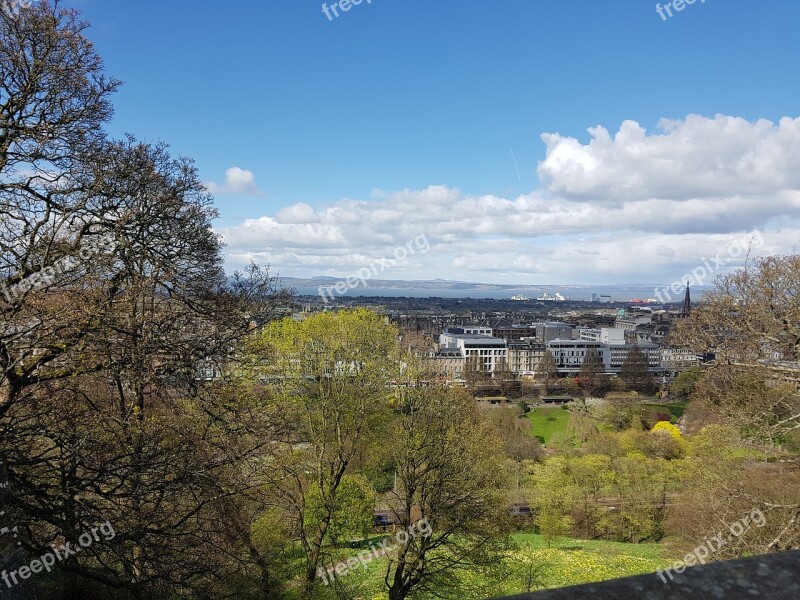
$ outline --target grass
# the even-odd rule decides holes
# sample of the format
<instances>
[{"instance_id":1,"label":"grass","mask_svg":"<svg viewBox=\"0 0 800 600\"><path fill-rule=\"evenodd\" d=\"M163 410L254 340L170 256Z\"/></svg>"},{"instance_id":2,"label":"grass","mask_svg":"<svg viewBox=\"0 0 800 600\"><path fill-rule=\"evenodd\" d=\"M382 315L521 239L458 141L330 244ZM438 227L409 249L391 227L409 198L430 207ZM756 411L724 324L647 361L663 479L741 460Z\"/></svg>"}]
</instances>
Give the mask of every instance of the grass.
<instances>
[{"instance_id":1,"label":"grass","mask_svg":"<svg viewBox=\"0 0 800 600\"><path fill-rule=\"evenodd\" d=\"M567 433L569 417L569 412L559 407L540 407L536 406L527 415L532 424L533 430L533 435L543 438L544 444L548 444L554 433L561 432Z\"/></svg>"},{"instance_id":2,"label":"grass","mask_svg":"<svg viewBox=\"0 0 800 600\"><path fill-rule=\"evenodd\" d=\"M506 595L529 591L562 587L654 572L672 562L663 557L663 546L656 544L633 544L591 540L580 540L564 538L548 547L542 536L533 534L515 534L514 541L520 546L506 561L511 575L500 592Z\"/></svg>"},{"instance_id":3,"label":"grass","mask_svg":"<svg viewBox=\"0 0 800 600\"><path fill-rule=\"evenodd\" d=\"M541 535L528 533L518 533L511 536L517 547L492 567L491 574L474 572L461 573L459 585L465 600L476 600L489 597L512 595L530 591L562 587L654 572L672 563L663 556L663 546L659 544L634 544L592 540L561 538L549 546ZM386 558L381 557L349 573L340 580L352 597L368 600L386 599L386 594L381 587L387 564ZM338 560L357 555L357 550L343 550ZM432 596L420 595L426 600ZM325 592L334 592L329 587Z\"/></svg>"}]
</instances>

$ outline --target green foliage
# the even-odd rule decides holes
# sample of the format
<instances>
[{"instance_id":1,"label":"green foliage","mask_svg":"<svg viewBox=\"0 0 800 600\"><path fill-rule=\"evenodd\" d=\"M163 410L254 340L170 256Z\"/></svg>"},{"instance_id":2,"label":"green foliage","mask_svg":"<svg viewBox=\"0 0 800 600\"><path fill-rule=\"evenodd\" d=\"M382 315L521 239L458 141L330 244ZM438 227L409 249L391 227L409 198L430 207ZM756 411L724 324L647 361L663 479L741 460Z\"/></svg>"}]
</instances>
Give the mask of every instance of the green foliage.
<instances>
[{"instance_id":1,"label":"green foliage","mask_svg":"<svg viewBox=\"0 0 800 600\"><path fill-rule=\"evenodd\" d=\"M599 432L596 421L588 415L576 412L571 412L569 418L567 431L579 444L585 442Z\"/></svg>"},{"instance_id":2,"label":"green foliage","mask_svg":"<svg viewBox=\"0 0 800 600\"><path fill-rule=\"evenodd\" d=\"M362 539L371 533L373 525L376 494L369 482L363 475L348 475L343 476L336 492L336 500L335 507L332 512L328 532L332 544L337 545L357 539ZM318 528L320 521L325 515L324 504L318 488L312 487L306 495L306 527L310 529Z\"/></svg>"},{"instance_id":3,"label":"green foliage","mask_svg":"<svg viewBox=\"0 0 800 600\"><path fill-rule=\"evenodd\" d=\"M549 547L558 539L566 535L571 529L573 524L573 520L570 516L561 514L554 510L545 510L536 517L535 521L540 533L546 541Z\"/></svg>"},{"instance_id":4,"label":"green foliage","mask_svg":"<svg viewBox=\"0 0 800 600\"><path fill-rule=\"evenodd\" d=\"M686 398L690 396L694 391L698 382L702 379L704 372L702 368L698 367L694 367L682 372L676 377L671 386L671 392L677 396Z\"/></svg>"}]
</instances>

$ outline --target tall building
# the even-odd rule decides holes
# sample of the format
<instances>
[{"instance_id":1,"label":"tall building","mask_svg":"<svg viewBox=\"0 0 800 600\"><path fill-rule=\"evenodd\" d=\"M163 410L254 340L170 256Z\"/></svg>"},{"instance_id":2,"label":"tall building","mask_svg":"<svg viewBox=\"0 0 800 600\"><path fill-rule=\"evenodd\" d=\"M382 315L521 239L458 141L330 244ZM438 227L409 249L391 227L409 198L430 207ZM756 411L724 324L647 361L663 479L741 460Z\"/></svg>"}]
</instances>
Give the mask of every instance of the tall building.
<instances>
[{"instance_id":1,"label":"tall building","mask_svg":"<svg viewBox=\"0 0 800 600\"><path fill-rule=\"evenodd\" d=\"M690 291L689 282L687 281L685 297L681 313L681 317L690 317L691 306Z\"/></svg>"}]
</instances>

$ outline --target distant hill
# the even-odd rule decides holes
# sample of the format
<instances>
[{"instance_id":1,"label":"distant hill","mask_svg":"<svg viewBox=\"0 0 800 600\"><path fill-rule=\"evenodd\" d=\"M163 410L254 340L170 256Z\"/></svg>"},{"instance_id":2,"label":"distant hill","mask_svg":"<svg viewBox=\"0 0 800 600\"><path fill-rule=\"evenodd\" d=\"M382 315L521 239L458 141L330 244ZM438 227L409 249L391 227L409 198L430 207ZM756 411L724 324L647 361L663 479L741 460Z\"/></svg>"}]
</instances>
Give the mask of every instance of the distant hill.
<instances>
[{"instance_id":1,"label":"distant hill","mask_svg":"<svg viewBox=\"0 0 800 600\"><path fill-rule=\"evenodd\" d=\"M545 294L552 296L559 293L574 300L590 300L592 294L607 295L616 301L626 301L636 298L646 299L653 298L656 288L664 288L667 284L584 285L580 284L548 285L502 284L471 282L439 279L427 280L406 280L370 279L365 282L359 280L342 295L349 296L464 297L487 298L510 298L517 295L526 296L534 299ZM307 295L317 295L320 287L334 286L346 278L320 276L311 278L280 277L281 286L295 289L298 294ZM699 299L706 288L697 287L692 299ZM680 302L684 299L682 292L678 297L672 298L672 302Z\"/></svg>"}]
</instances>

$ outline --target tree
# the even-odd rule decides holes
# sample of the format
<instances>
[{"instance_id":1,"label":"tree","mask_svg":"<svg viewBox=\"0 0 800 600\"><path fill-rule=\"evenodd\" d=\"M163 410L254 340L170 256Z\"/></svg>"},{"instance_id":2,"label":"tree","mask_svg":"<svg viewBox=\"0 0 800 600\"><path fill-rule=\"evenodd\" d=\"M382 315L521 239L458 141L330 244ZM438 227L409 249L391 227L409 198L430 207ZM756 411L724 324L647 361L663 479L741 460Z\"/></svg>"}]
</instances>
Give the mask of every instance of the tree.
<instances>
[{"instance_id":1,"label":"tree","mask_svg":"<svg viewBox=\"0 0 800 600\"><path fill-rule=\"evenodd\" d=\"M698 352L713 352L716 360L697 387L696 396L727 422L743 425L755 416L758 434L780 443L791 434L800 430L800 396L782 383L796 379L796 363L800 357L800 296L797 292L800 281L800 255L772 256L748 260L743 268L716 278L713 290L704 296L704 303L692 311L691 319L684 319L673 334L676 343L684 344Z\"/></svg>"},{"instance_id":2,"label":"tree","mask_svg":"<svg viewBox=\"0 0 800 600\"><path fill-rule=\"evenodd\" d=\"M210 198L189 159L172 159L165 146L138 143L134 138L110 142L100 128L112 113L108 97L119 84L103 75L101 59L83 33L86 25L56 3L41 2L0 13L0 275L3 285L0 312L0 460L6 465L13 490L6 507L23 525L22 547L31 556L39 556L56 544L71 541L100 522L110 521L120 535L97 541L79 555L60 563L59 581L66 595L87 593L92 581L140 597L154 591L197 591L226 578L241 565L231 558L242 545L215 525L233 498L246 504L241 492L249 487L239 470L264 444L262 412L245 403L220 402L214 384L200 384L195 373L200 359L219 365L230 360L230 349L246 333L250 317L268 318L276 298L270 277L256 268L229 286L221 266L220 242L210 226L215 215Z\"/></svg>"},{"instance_id":3,"label":"tree","mask_svg":"<svg viewBox=\"0 0 800 600\"><path fill-rule=\"evenodd\" d=\"M337 502L330 518L330 523L328 533L331 542L335 545L366 537L373 529L376 494L369 482L364 476L346 474L342 479L337 492ZM312 529L319 527L319 523L327 515L326 510L318 487L310 487L306 499L306 512L305 521L307 526Z\"/></svg>"},{"instance_id":4,"label":"tree","mask_svg":"<svg viewBox=\"0 0 800 600\"><path fill-rule=\"evenodd\" d=\"M478 356L469 356L465 359L464 370L464 379L468 388L474 391L479 383L482 383L488 381L491 375L485 368L482 358Z\"/></svg>"},{"instance_id":5,"label":"tree","mask_svg":"<svg viewBox=\"0 0 800 600\"><path fill-rule=\"evenodd\" d=\"M595 416L606 423L612 426L615 431L622 431L631 427L641 429L641 423L638 394L632 392L629 394L619 394L611 395L604 399L603 403L595 410Z\"/></svg>"},{"instance_id":6,"label":"tree","mask_svg":"<svg viewBox=\"0 0 800 600\"><path fill-rule=\"evenodd\" d=\"M692 367L678 374L675 378L671 386L671 392L680 397L687 398L693 393L698 382L702 379L704 372L700 367Z\"/></svg>"},{"instance_id":7,"label":"tree","mask_svg":"<svg viewBox=\"0 0 800 600\"><path fill-rule=\"evenodd\" d=\"M778 384L770 370L729 365L718 365L708 371L698 383L692 398L693 409L703 409L724 423L736 425L747 438L770 444L783 442L788 435L800 428L800 401L795 386L789 383Z\"/></svg>"},{"instance_id":8,"label":"tree","mask_svg":"<svg viewBox=\"0 0 800 600\"><path fill-rule=\"evenodd\" d=\"M558 368L552 355L549 351L545 350L544 354L540 360L536 369L536 377L543 380L545 388L545 392L549 392L552 384L559 380L559 375Z\"/></svg>"},{"instance_id":9,"label":"tree","mask_svg":"<svg viewBox=\"0 0 800 600\"><path fill-rule=\"evenodd\" d=\"M594 396L598 390L603 388L603 380L604 366L601 356L595 348L589 348L586 353L578 375L580 385L586 396Z\"/></svg>"},{"instance_id":10,"label":"tree","mask_svg":"<svg viewBox=\"0 0 800 600\"><path fill-rule=\"evenodd\" d=\"M789 550L800 548L800 528L797 524L800 517L800 474L782 465L754 464L742 450L743 443L735 428L728 426L707 426L690 440L691 451L690 468L686 470L686 480L677 502L673 505L666 523L667 532L675 538L679 551L689 551L697 545L697 531L709 531L711 535L719 532L727 542L713 553L713 560L722 560Z\"/></svg>"},{"instance_id":11,"label":"tree","mask_svg":"<svg viewBox=\"0 0 800 600\"><path fill-rule=\"evenodd\" d=\"M505 454L518 461L541 458L542 454L541 443L532 435L532 424L530 419L526 418L520 408L516 406L506 407L496 407L492 406L482 409L483 415L494 428L499 438L503 441Z\"/></svg>"},{"instance_id":12,"label":"tree","mask_svg":"<svg viewBox=\"0 0 800 600\"><path fill-rule=\"evenodd\" d=\"M407 538L393 552L384 578L391 600L402 600L411 594L434 590L439 596L451 590L454 597L463 597L455 583L460 575L491 567L508 547L505 522L504 473L502 443L479 413L470 395L454 389L408 388L401 398L401 410L391 433L391 459L397 471L397 486L392 495L396 515L402 528L407 529L420 520L429 524L431 534L427 537Z\"/></svg>"},{"instance_id":13,"label":"tree","mask_svg":"<svg viewBox=\"0 0 800 600\"><path fill-rule=\"evenodd\" d=\"M347 471L372 440L379 437L388 419L392 397L386 383L399 381L400 367L397 328L385 323L379 315L364 309L317 314L300 322L289 318L267 324L261 335L252 341L249 350L255 374L269 382L274 398L274 417L280 420L281 436L272 440L271 461L263 473L275 495L296 521L299 541L305 555L304 595L312 597L326 546L331 542L331 528L346 499L340 495Z\"/></svg>"},{"instance_id":14,"label":"tree","mask_svg":"<svg viewBox=\"0 0 800 600\"><path fill-rule=\"evenodd\" d=\"M567 458L560 456L549 458L544 464L534 466L534 475L531 505L536 515L535 522L549 546L555 541L569 532L573 524L571 513L576 503L577 491L577 486L569 471Z\"/></svg>"},{"instance_id":15,"label":"tree","mask_svg":"<svg viewBox=\"0 0 800 600\"><path fill-rule=\"evenodd\" d=\"M654 384L653 377L649 370L649 365L647 356L638 346L634 345L628 353L621 367L620 376L627 385L628 389L648 394L652 393L654 389Z\"/></svg>"}]
</instances>

